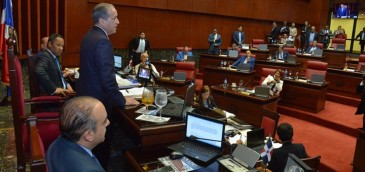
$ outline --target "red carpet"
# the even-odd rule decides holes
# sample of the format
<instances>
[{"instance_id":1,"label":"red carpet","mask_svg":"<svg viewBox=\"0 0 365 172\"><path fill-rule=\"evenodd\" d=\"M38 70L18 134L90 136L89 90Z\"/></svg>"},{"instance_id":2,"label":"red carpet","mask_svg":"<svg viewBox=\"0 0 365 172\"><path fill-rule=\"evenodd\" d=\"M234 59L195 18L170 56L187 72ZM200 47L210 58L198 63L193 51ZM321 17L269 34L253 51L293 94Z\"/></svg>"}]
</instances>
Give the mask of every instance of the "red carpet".
<instances>
[{"instance_id":1,"label":"red carpet","mask_svg":"<svg viewBox=\"0 0 365 172\"><path fill-rule=\"evenodd\" d=\"M356 109L357 108L349 106L327 101L325 110L317 114L313 114L301 112L294 110L291 111L282 107L279 107L279 111L285 111L287 115L281 115L279 123L286 122L291 123L294 128L294 142L300 142L305 145L307 152L310 156L322 155L320 171L352 171L352 167L351 164L353 159L356 141L356 137L352 133L356 133L356 129L362 126L362 115L358 116L353 115ZM352 130L350 133L341 130Z\"/></svg>"}]
</instances>

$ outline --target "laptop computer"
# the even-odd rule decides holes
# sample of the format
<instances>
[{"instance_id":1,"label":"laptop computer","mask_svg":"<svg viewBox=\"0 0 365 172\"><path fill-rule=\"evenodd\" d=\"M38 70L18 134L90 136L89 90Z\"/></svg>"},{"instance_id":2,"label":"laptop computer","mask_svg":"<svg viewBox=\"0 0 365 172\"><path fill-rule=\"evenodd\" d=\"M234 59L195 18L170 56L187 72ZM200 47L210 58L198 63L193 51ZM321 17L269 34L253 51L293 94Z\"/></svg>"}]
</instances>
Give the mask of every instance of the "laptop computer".
<instances>
[{"instance_id":1,"label":"laptop computer","mask_svg":"<svg viewBox=\"0 0 365 172\"><path fill-rule=\"evenodd\" d=\"M193 56L188 56L186 60L188 62L195 62L196 60L197 59Z\"/></svg>"},{"instance_id":2,"label":"laptop computer","mask_svg":"<svg viewBox=\"0 0 365 172\"><path fill-rule=\"evenodd\" d=\"M311 79L311 83L316 84L323 84L325 80L325 75L321 74L312 74Z\"/></svg>"},{"instance_id":3,"label":"laptop computer","mask_svg":"<svg viewBox=\"0 0 365 172\"><path fill-rule=\"evenodd\" d=\"M238 65L237 70L241 72L247 72L247 73L251 71L250 64L246 63L242 63Z\"/></svg>"},{"instance_id":4,"label":"laptop computer","mask_svg":"<svg viewBox=\"0 0 365 172\"><path fill-rule=\"evenodd\" d=\"M173 78L174 76L174 81L185 82L186 80L186 72L174 72Z\"/></svg>"},{"instance_id":5,"label":"laptop computer","mask_svg":"<svg viewBox=\"0 0 365 172\"><path fill-rule=\"evenodd\" d=\"M228 57L230 57L237 58L238 56L238 51L236 50L228 50Z\"/></svg>"},{"instance_id":6,"label":"laptop computer","mask_svg":"<svg viewBox=\"0 0 365 172\"><path fill-rule=\"evenodd\" d=\"M343 44L338 44L335 49L335 50L340 51L345 51L345 45Z\"/></svg>"},{"instance_id":7,"label":"laptop computer","mask_svg":"<svg viewBox=\"0 0 365 172\"><path fill-rule=\"evenodd\" d=\"M264 86L256 86L255 89L255 96L257 97L264 98L268 98L270 95L270 87Z\"/></svg>"},{"instance_id":8,"label":"laptop computer","mask_svg":"<svg viewBox=\"0 0 365 172\"><path fill-rule=\"evenodd\" d=\"M250 44L242 44L241 47L242 49L247 50L248 50L250 46L248 45Z\"/></svg>"},{"instance_id":9,"label":"laptop computer","mask_svg":"<svg viewBox=\"0 0 365 172\"><path fill-rule=\"evenodd\" d=\"M170 100L166 106L162 108L161 115L167 117L169 117L177 119L183 119L185 116L186 112L191 111L194 109L192 107L194 103L194 96L196 84L191 84L187 89L185 97L183 101L182 102L176 101L173 100L173 101Z\"/></svg>"},{"instance_id":10,"label":"laptop computer","mask_svg":"<svg viewBox=\"0 0 365 172\"><path fill-rule=\"evenodd\" d=\"M323 50L319 49L315 49L313 52L313 55L316 56L322 56L323 54Z\"/></svg>"},{"instance_id":11,"label":"laptop computer","mask_svg":"<svg viewBox=\"0 0 365 172\"><path fill-rule=\"evenodd\" d=\"M285 46L291 47L294 46L294 41L287 40L285 44Z\"/></svg>"},{"instance_id":12,"label":"laptop computer","mask_svg":"<svg viewBox=\"0 0 365 172\"><path fill-rule=\"evenodd\" d=\"M249 171L249 170L254 169L255 165L259 159L261 155L257 152L241 144L238 144L235 150L233 151L232 156L227 156L219 158L218 161L220 163L228 169L228 170L233 171L238 171L242 172Z\"/></svg>"},{"instance_id":13,"label":"laptop computer","mask_svg":"<svg viewBox=\"0 0 365 172\"><path fill-rule=\"evenodd\" d=\"M296 56L294 55L289 54L287 58L287 61L286 62L290 64L296 64Z\"/></svg>"},{"instance_id":14,"label":"laptop computer","mask_svg":"<svg viewBox=\"0 0 365 172\"><path fill-rule=\"evenodd\" d=\"M259 50L267 50L268 49L268 45L266 44L260 44L258 47Z\"/></svg>"},{"instance_id":15,"label":"laptop computer","mask_svg":"<svg viewBox=\"0 0 365 172\"><path fill-rule=\"evenodd\" d=\"M176 144L168 146L168 148L182 153L186 156L192 159L204 164L208 164L212 162L218 158L221 154L223 150L223 142L224 136L225 126L224 122L204 116L189 112L188 111L187 116L185 134L185 140Z\"/></svg>"},{"instance_id":16,"label":"laptop computer","mask_svg":"<svg viewBox=\"0 0 365 172\"><path fill-rule=\"evenodd\" d=\"M122 56L119 56L115 55L114 58L114 66L116 70L117 71L122 69Z\"/></svg>"},{"instance_id":17,"label":"laptop computer","mask_svg":"<svg viewBox=\"0 0 365 172\"><path fill-rule=\"evenodd\" d=\"M261 151L265 145L265 141L264 128L259 128L251 131L247 132L247 147L248 147L256 151L257 152L261 152Z\"/></svg>"}]
</instances>

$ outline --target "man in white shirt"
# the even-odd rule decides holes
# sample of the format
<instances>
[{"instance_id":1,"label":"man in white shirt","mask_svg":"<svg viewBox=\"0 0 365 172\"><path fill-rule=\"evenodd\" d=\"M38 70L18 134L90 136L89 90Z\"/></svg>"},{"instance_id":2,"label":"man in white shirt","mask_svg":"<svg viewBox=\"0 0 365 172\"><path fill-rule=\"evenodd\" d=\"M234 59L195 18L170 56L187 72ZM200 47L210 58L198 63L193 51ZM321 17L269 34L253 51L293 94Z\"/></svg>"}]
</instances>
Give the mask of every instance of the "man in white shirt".
<instances>
[{"instance_id":1,"label":"man in white shirt","mask_svg":"<svg viewBox=\"0 0 365 172\"><path fill-rule=\"evenodd\" d=\"M132 60L133 66L134 66L140 63L141 62L140 59L141 53L148 53L148 51L150 48L150 44L148 39L146 39L145 34L144 32L140 32L139 36L134 38L129 44L130 48L130 55Z\"/></svg>"}]
</instances>

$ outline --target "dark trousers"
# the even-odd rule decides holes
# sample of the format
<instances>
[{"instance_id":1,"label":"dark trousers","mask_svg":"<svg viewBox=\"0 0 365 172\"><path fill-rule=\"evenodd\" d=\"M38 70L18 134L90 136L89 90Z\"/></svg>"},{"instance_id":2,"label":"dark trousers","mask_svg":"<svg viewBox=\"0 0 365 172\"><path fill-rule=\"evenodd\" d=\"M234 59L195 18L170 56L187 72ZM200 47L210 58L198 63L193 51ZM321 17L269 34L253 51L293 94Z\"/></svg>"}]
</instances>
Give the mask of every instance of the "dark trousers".
<instances>
[{"instance_id":1,"label":"dark trousers","mask_svg":"<svg viewBox=\"0 0 365 172\"><path fill-rule=\"evenodd\" d=\"M132 62L133 66L139 65L138 64L142 61L140 60L141 54L142 53L133 52L132 55Z\"/></svg>"},{"instance_id":2,"label":"dark trousers","mask_svg":"<svg viewBox=\"0 0 365 172\"><path fill-rule=\"evenodd\" d=\"M360 47L361 49L360 54L364 54L364 52L365 40L360 42Z\"/></svg>"}]
</instances>

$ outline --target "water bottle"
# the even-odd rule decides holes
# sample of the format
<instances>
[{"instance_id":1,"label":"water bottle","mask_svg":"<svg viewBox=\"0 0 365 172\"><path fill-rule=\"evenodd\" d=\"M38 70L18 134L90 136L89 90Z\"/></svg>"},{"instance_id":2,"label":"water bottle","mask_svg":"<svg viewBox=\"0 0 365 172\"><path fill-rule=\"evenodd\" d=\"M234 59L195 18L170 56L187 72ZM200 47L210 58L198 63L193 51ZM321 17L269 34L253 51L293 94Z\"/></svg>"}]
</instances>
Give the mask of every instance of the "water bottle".
<instances>
[{"instance_id":1,"label":"water bottle","mask_svg":"<svg viewBox=\"0 0 365 172\"><path fill-rule=\"evenodd\" d=\"M287 78L288 74L287 68L286 70L285 68L284 74L284 78Z\"/></svg>"},{"instance_id":2,"label":"water bottle","mask_svg":"<svg viewBox=\"0 0 365 172\"><path fill-rule=\"evenodd\" d=\"M220 67L223 68L223 63L224 65L223 59L220 64Z\"/></svg>"},{"instance_id":3,"label":"water bottle","mask_svg":"<svg viewBox=\"0 0 365 172\"><path fill-rule=\"evenodd\" d=\"M227 88L227 79L225 78L224 80L223 87L226 88Z\"/></svg>"}]
</instances>

